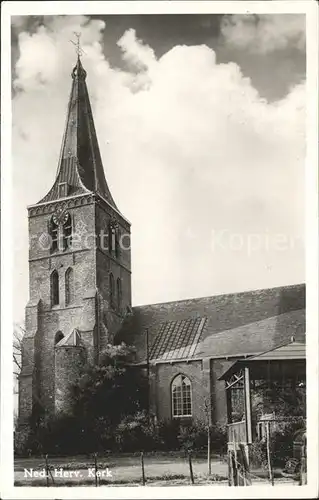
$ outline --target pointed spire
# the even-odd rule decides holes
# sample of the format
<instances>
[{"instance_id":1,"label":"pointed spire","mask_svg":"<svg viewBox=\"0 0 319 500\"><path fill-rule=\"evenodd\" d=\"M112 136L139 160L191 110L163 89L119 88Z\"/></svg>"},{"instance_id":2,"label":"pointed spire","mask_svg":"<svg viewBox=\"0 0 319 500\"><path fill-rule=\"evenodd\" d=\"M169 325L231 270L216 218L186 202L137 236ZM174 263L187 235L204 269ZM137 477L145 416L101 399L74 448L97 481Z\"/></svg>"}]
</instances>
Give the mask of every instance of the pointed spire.
<instances>
[{"instance_id":1,"label":"pointed spire","mask_svg":"<svg viewBox=\"0 0 319 500\"><path fill-rule=\"evenodd\" d=\"M87 74L83 67L80 59L80 55L78 54L77 62L75 67L73 69L72 74L72 78L74 79L85 80Z\"/></svg>"},{"instance_id":2,"label":"pointed spire","mask_svg":"<svg viewBox=\"0 0 319 500\"><path fill-rule=\"evenodd\" d=\"M72 85L67 114L67 118L56 178L53 186L49 192L39 203L46 202L79 194L92 192L98 194L117 210L118 210L110 192L106 181L96 133L94 123L86 82L86 72L82 65L79 52L78 53L77 61L72 73Z\"/></svg>"}]
</instances>

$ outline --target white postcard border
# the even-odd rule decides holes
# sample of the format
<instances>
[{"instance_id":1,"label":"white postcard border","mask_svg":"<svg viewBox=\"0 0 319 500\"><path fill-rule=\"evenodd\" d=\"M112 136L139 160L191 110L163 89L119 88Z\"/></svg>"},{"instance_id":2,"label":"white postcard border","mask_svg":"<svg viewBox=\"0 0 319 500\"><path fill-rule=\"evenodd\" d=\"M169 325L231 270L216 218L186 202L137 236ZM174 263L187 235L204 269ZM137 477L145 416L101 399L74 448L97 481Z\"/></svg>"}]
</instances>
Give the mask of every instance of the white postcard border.
<instances>
[{"instance_id":1,"label":"white postcard border","mask_svg":"<svg viewBox=\"0 0 319 500\"><path fill-rule=\"evenodd\" d=\"M196 498L210 498L214 496L225 498L315 498L318 494L318 302L318 146L318 7L315 1L283 1L238 2L224 1L217 2L203 1L176 1L62 2L7 2L2 4L2 70L1 74L2 92L2 139L1 143L2 167L1 197L2 201L1 238L1 290L2 294L1 339L1 498L6 499L28 498L32 499L77 498ZM98 488L86 487L13 487L13 432L12 349L12 298L14 294L12 287L13 262L12 257L12 206L11 131L11 68L10 15L99 14L175 13L305 13L307 17L307 150L306 173L306 273L307 325L307 382L308 456L308 485L301 487L275 486L254 486L238 488L201 486L159 487L118 487L102 486Z\"/></svg>"}]
</instances>

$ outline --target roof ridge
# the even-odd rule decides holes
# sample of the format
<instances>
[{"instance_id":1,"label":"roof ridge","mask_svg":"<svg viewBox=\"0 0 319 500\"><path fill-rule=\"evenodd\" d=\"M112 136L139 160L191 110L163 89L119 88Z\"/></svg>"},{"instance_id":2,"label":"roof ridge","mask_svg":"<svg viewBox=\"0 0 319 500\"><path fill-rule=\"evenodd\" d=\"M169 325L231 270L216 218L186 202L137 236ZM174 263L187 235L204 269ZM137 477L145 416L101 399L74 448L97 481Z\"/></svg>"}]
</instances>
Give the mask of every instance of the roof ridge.
<instances>
[{"instance_id":1,"label":"roof ridge","mask_svg":"<svg viewBox=\"0 0 319 500\"><path fill-rule=\"evenodd\" d=\"M289 315L293 312L299 311L305 309L303 308L301 309L295 309L287 311L277 314L263 318L256 320L258 321L253 321L238 326L225 329L215 332L214 335L224 334L225 332L229 332L233 330L237 330L240 328L244 328L251 325L262 322L267 321L272 318L277 318L284 315Z\"/></svg>"},{"instance_id":2,"label":"roof ridge","mask_svg":"<svg viewBox=\"0 0 319 500\"><path fill-rule=\"evenodd\" d=\"M151 304L142 304L131 307L135 309L146 307L154 307L162 305L176 304L178 303L195 301L205 299L211 299L215 298L231 296L242 295L267 291L283 289L292 289L296 287L299 287L307 285L303 282L289 285L282 285L274 287L253 289L240 292L220 293L222 294L204 296L194 297L164 302L158 302Z\"/></svg>"}]
</instances>

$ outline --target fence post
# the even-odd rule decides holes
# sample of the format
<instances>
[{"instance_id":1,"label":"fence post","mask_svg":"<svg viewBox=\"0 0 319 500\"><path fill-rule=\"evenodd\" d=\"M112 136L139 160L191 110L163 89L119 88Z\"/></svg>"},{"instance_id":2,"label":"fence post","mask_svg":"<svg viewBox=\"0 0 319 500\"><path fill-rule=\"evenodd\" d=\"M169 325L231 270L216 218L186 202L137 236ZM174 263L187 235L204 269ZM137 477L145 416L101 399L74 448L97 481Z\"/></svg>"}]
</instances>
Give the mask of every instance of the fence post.
<instances>
[{"instance_id":1,"label":"fence post","mask_svg":"<svg viewBox=\"0 0 319 500\"><path fill-rule=\"evenodd\" d=\"M267 454L267 458L269 474L269 478L271 482L272 485L274 485L274 479L272 465L271 457L270 442L270 423L268 420L266 423L266 436Z\"/></svg>"},{"instance_id":2,"label":"fence post","mask_svg":"<svg viewBox=\"0 0 319 500\"><path fill-rule=\"evenodd\" d=\"M207 455L208 464L208 475L211 475L211 443L210 430L210 426L208 423L208 452L207 450L208 456Z\"/></svg>"},{"instance_id":3,"label":"fence post","mask_svg":"<svg viewBox=\"0 0 319 500\"><path fill-rule=\"evenodd\" d=\"M228 485L231 486L232 486L232 473L231 458L230 451L228 448L227 452L227 456L228 472Z\"/></svg>"},{"instance_id":4,"label":"fence post","mask_svg":"<svg viewBox=\"0 0 319 500\"><path fill-rule=\"evenodd\" d=\"M48 456L46 453L45 458L45 463L46 479L46 486L49 487L49 473L48 460Z\"/></svg>"},{"instance_id":5,"label":"fence post","mask_svg":"<svg viewBox=\"0 0 319 500\"><path fill-rule=\"evenodd\" d=\"M97 461L97 455L98 454L94 453L94 458L95 474L95 484L96 488L98 485L98 478L97 474L98 470Z\"/></svg>"},{"instance_id":6,"label":"fence post","mask_svg":"<svg viewBox=\"0 0 319 500\"><path fill-rule=\"evenodd\" d=\"M242 444L241 445L242 456L244 471L245 485L251 485L250 471L249 458L249 446L247 443L246 445Z\"/></svg>"},{"instance_id":7,"label":"fence post","mask_svg":"<svg viewBox=\"0 0 319 500\"><path fill-rule=\"evenodd\" d=\"M236 459L235 454L233 451L231 454L231 455L232 474L233 474L232 478L232 482L233 486L238 486L238 478L237 467L237 463Z\"/></svg>"},{"instance_id":8,"label":"fence post","mask_svg":"<svg viewBox=\"0 0 319 500\"><path fill-rule=\"evenodd\" d=\"M242 447L240 442L238 447L236 460L237 464L237 476L238 486L245 486L246 484L246 479L245 472L243 464Z\"/></svg>"},{"instance_id":9,"label":"fence post","mask_svg":"<svg viewBox=\"0 0 319 500\"><path fill-rule=\"evenodd\" d=\"M142 450L141 455L141 460L142 476L142 483L144 487L146 483L145 473L144 462L144 455Z\"/></svg>"},{"instance_id":10,"label":"fence post","mask_svg":"<svg viewBox=\"0 0 319 500\"><path fill-rule=\"evenodd\" d=\"M188 457L190 473L191 483L194 484L194 478L192 464L191 453L192 452L188 451Z\"/></svg>"},{"instance_id":11,"label":"fence post","mask_svg":"<svg viewBox=\"0 0 319 500\"><path fill-rule=\"evenodd\" d=\"M207 460L208 474L210 477L211 473L211 428L210 419L211 421L210 412L210 408L206 397L205 402L205 410L207 421Z\"/></svg>"},{"instance_id":12,"label":"fence post","mask_svg":"<svg viewBox=\"0 0 319 500\"><path fill-rule=\"evenodd\" d=\"M239 485L239 480L238 461L238 455L237 450L238 452L237 443L237 439L236 432L234 432L233 439L234 453L233 457L234 471L234 485L237 486Z\"/></svg>"},{"instance_id":13,"label":"fence post","mask_svg":"<svg viewBox=\"0 0 319 500\"><path fill-rule=\"evenodd\" d=\"M303 443L301 447L301 457L300 472L300 476L299 485L303 485L306 484L306 463L305 448L305 444Z\"/></svg>"}]
</instances>

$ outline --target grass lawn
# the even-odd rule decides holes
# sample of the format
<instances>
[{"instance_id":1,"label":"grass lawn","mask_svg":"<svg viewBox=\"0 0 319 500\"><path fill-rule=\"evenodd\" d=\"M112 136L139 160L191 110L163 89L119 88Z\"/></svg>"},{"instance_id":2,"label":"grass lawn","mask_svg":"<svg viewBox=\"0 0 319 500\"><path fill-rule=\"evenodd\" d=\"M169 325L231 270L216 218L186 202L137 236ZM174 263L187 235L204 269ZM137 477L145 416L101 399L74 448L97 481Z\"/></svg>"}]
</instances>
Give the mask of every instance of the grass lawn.
<instances>
[{"instance_id":1,"label":"grass lawn","mask_svg":"<svg viewBox=\"0 0 319 500\"><path fill-rule=\"evenodd\" d=\"M187 457L183 457L180 453L176 454L144 453L145 478L148 485L184 485L191 484L189 466ZM129 454L115 455L111 454L107 456L97 456L98 468L101 477L99 479L100 484L127 485L142 485L141 455ZM53 477L55 486L64 486L69 485L80 486L95 485L94 459L83 456L75 457L49 457L48 461ZM32 457L15 459L15 486L46 486L45 467L45 462L43 458ZM195 456L192 461L195 484L227 484L227 465L223 460L216 458L212 459L212 473L209 479L207 475L207 462L205 458ZM51 477L49 477L49 484L53 486Z\"/></svg>"},{"instance_id":2,"label":"grass lawn","mask_svg":"<svg viewBox=\"0 0 319 500\"><path fill-rule=\"evenodd\" d=\"M180 452L174 452L162 453L144 453L145 478L147 486L178 486L191 484L188 458ZM140 486L142 482L141 454L108 454L97 456L97 464L100 476L98 480L98 485L129 486ZM69 456L67 457L49 457L48 462L53 478L49 475L49 486L95 486L94 458L86 456ZM194 455L192 460L194 480L195 485L202 485L207 484L223 486L228 485L228 468L225 460L217 456L212 458L211 475L207 475L207 461L204 455ZM47 482L45 467L45 459L40 457L32 457L28 458L15 458L15 486L46 486ZM254 470L253 484L268 483L266 470ZM275 485L299 484L297 482L281 477L280 473L275 471Z\"/></svg>"}]
</instances>

